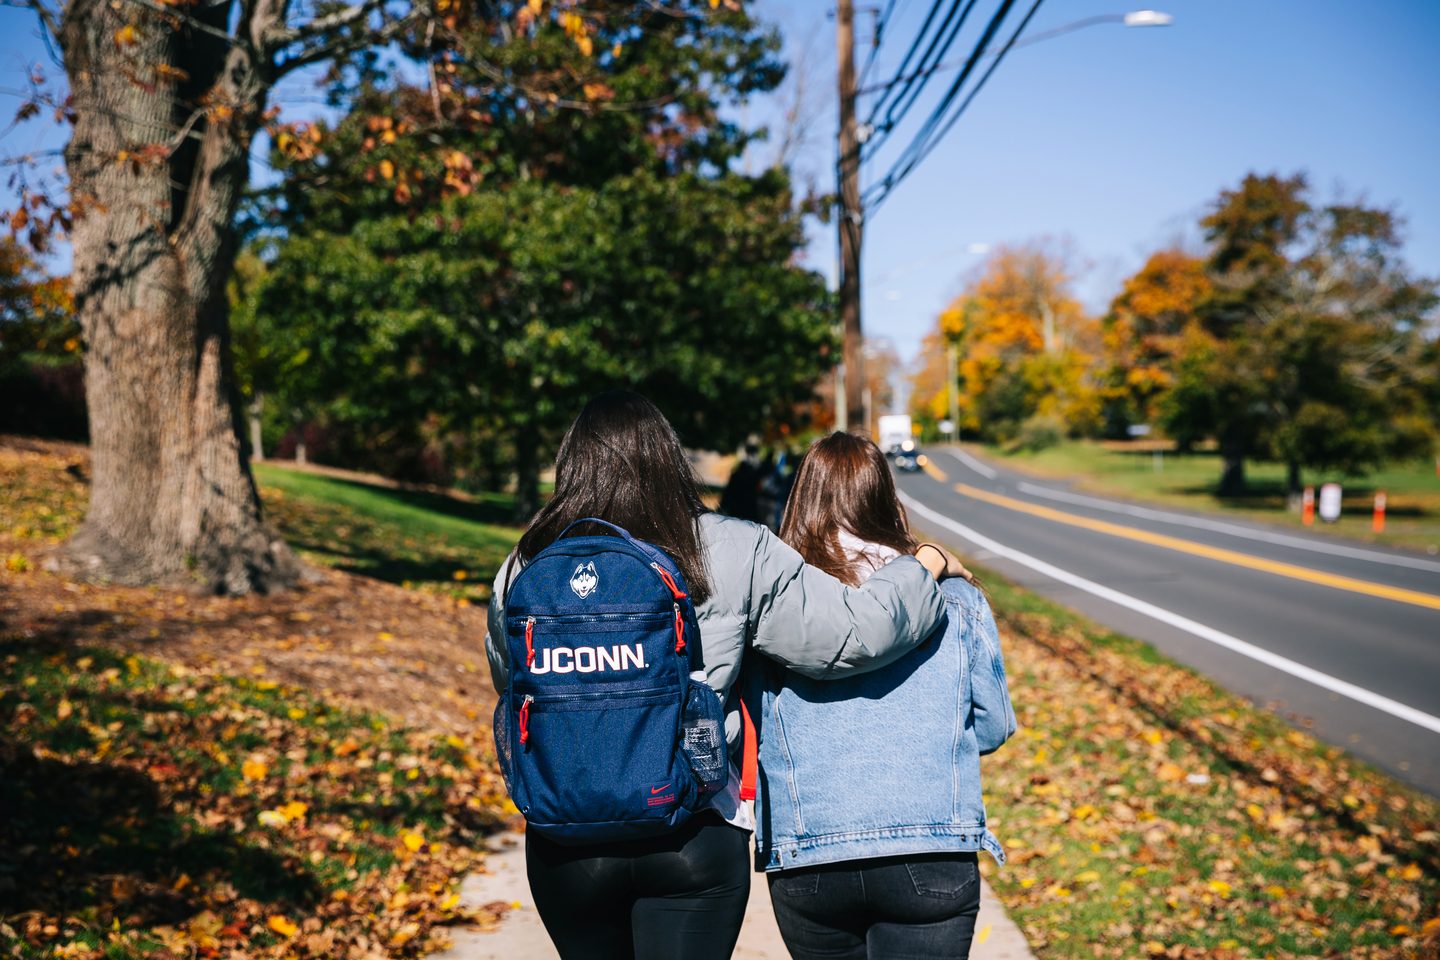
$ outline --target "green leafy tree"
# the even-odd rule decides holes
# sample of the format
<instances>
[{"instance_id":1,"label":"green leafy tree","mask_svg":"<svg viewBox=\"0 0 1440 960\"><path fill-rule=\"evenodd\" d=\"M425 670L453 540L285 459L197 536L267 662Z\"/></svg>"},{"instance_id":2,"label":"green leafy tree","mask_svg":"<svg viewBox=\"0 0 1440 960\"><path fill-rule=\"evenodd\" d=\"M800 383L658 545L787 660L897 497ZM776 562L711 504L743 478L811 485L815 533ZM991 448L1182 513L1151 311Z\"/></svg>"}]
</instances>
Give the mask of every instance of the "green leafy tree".
<instances>
[{"instance_id":1,"label":"green leafy tree","mask_svg":"<svg viewBox=\"0 0 1440 960\"><path fill-rule=\"evenodd\" d=\"M756 26L738 4L600 3L551 19L535 18L533 4L517 5L504 23L460 23L410 51L431 68L427 85L403 83L368 62L338 73L331 93L355 105L333 130L309 128L279 146L288 177L256 207L262 221L286 231L254 313L305 350L306 360L281 379L282 406L315 411L346 458L402 472L442 471L446 479L483 477L513 465L523 514L536 506L539 466L586 395L613 386L636 386L656 399L692 444L730 446L764 420L784 421L802 410L832 346L821 278L794 265L804 240L787 173L777 168L753 178L729 170L753 135L721 119L722 105L779 82L775 35Z\"/></svg>"},{"instance_id":2,"label":"green leafy tree","mask_svg":"<svg viewBox=\"0 0 1440 960\"><path fill-rule=\"evenodd\" d=\"M1208 433L1218 439L1225 464L1219 491L1228 497L1244 492L1244 460L1252 456L1271 456L1287 464L1287 485L1292 496L1299 492L1304 467L1360 473L1386 461L1424 453L1433 447L1437 424L1426 394L1437 373L1426 335L1438 301L1435 282L1414 275L1400 257L1399 223L1392 212L1356 204L1313 205L1304 178L1249 175L1237 190L1224 192L1202 224L1212 245L1206 271L1214 289L1199 307L1200 325L1185 338L1174 388L1164 402L1167 429L1182 442Z\"/></svg>"},{"instance_id":3,"label":"green leafy tree","mask_svg":"<svg viewBox=\"0 0 1440 960\"><path fill-rule=\"evenodd\" d=\"M308 353L285 389L290 402L319 410L370 445L350 452L373 463L414 464L424 451L446 448L462 468L483 472L483 448L502 442L517 468L522 512L534 509L540 461L588 394L614 386L634 386L655 398L690 443L715 446L733 445L765 417L780 417L809 395L820 359L832 344L822 279L789 263L802 237L780 177L758 179L639 175L615 179L598 188L564 188L538 181L446 201L429 217L368 221L345 235L314 233L286 242L268 274L256 310L289 328Z\"/></svg>"}]
</instances>

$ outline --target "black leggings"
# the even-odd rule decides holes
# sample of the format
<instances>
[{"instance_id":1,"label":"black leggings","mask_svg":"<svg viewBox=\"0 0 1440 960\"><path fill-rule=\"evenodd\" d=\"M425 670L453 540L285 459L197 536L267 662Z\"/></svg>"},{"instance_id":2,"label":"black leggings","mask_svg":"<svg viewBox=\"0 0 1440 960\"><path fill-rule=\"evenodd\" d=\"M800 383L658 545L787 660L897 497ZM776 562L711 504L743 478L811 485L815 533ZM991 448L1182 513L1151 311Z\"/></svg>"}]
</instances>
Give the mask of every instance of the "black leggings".
<instances>
[{"instance_id":1,"label":"black leggings","mask_svg":"<svg viewBox=\"0 0 1440 960\"><path fill-rule=\"evenodd\" d=\"M563 960L709 960L727 960L735 947L748 898L750 878L747 835L710 813L701 813L674 832L661 838L602 845L564 846L534 834L527 835L526 854L529 883L539 915Z\"/></svg>"}]
</instances>

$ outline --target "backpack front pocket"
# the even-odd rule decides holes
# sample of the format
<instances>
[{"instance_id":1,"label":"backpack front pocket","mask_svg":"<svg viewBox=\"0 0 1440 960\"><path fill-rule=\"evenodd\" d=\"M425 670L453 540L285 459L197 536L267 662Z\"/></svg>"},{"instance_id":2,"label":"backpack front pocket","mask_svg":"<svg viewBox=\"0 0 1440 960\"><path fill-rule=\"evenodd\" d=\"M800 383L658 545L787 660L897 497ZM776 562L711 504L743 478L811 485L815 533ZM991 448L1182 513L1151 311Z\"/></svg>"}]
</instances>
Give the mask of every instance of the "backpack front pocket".
<instances>
[{"instance_id":1,"label":"backpack front pocket","mask_svg":"<svg viewBox=\"0 0 1440 960\"><path fill-rule=\"evenodd\" d=\"M517 766L525 782L527 806L521 811L536 823L597 823L650 818L663 819L694 792L692 787L673 775L678 706L673 689L660 688L622 693L615 691L527 696L521 701L518 744L514 744Z\"/></svg>"}]
</instances>

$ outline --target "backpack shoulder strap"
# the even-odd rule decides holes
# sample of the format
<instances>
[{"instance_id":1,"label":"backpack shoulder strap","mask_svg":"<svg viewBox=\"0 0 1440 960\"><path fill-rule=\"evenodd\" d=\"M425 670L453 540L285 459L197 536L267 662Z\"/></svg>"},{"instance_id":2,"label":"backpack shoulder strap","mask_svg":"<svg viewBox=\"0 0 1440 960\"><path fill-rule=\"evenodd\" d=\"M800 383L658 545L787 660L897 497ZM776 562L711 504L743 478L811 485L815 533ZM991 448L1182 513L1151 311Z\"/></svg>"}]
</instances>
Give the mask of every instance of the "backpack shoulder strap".
<instances>
[{"instance_id":1,"label":"backpack shoulder strap","mask_svg":"<svg viewBox=\"0 0 1440 960\"><path fill-rule=\"evenodd\" d=\"M635 538L625 529L602 519L593 517L586 517L577 519L565 527L556 537L556 541L562 539L575 527L580 524L589 523L597 524L610 529L628 541L636 542Z\"/></svg>"}]
</instances>

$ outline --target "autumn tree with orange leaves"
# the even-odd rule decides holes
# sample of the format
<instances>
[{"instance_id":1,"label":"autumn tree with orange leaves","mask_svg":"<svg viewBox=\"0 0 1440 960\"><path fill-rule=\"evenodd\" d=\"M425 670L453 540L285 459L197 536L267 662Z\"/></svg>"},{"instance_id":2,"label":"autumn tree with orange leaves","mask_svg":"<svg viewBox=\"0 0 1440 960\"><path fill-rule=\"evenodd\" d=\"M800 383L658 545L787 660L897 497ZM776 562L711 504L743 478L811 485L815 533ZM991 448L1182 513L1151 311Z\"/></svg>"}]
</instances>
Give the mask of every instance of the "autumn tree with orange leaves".
<instances>
[{"instance_id":1,"label":"autumn tree with orange leaves","mask_svg":"<svg viewBox=\"0 0 1440 960\"><path fill-rule=\"evenodd\" d=\"M1202 259L1174 249L1153 253L1140 270L1126 280L1103 322L1104 369L1102 374L1106 432L1121 437L1129 425L1154 423L1159 415L1159 401L1174 382L1174 360L1183 350L1186 333L1193 334L1199 321L1198 308L1213 289Z\"/></svg>"},{"instance_id":2,"label":"autumn tree with orange leaves","mask_svg":"<svg viewBox=\"0 0 1440 960\"><path fill-rule=\"evenodd\" d=\"M1034 432L1080 435L1094 431L1099 418L1099 392L1089 369L1098 351L1098 326L1069 291L1075 269L1065 247L1047 242L998 247L964 291L939 315L938 336L927 340L931 352L953 343L958 350L958 403L961 430L995 443L1027 442L1022 435ZM931 389L934 362L922 362L925 383L915 382L911 408L924 419L933 419L949 402L943 378L939 390Z\"/></svg>"}]
</instances>

